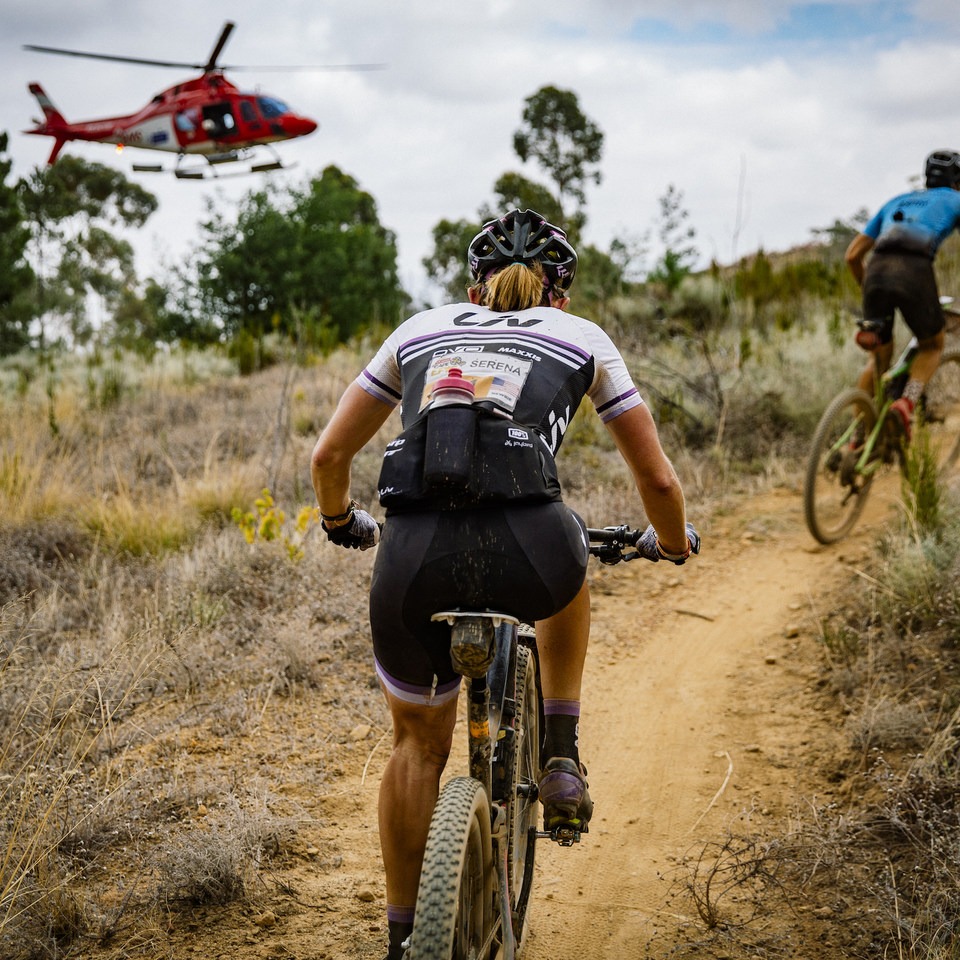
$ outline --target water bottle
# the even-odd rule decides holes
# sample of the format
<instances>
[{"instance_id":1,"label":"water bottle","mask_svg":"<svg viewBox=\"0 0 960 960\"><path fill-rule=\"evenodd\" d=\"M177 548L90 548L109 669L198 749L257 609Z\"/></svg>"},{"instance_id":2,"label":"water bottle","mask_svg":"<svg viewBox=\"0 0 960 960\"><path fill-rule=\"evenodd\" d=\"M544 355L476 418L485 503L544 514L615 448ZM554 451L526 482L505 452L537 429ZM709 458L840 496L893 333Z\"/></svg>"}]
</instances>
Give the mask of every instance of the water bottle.
<instances>
[{"instance_id":1,"label":"water bottle","mask_svg":"<svg viewBox=\"0 0 960 960\"><path fill-rule=\"evenodd\" d=\"M466 489L471 478L476 430L476 413L473 407L474 387L472 381L463 377L460 368L453 368L434 385L427 415L423 478L427 487L442 488L449 491Z\"/></svg>"}]
</instances>

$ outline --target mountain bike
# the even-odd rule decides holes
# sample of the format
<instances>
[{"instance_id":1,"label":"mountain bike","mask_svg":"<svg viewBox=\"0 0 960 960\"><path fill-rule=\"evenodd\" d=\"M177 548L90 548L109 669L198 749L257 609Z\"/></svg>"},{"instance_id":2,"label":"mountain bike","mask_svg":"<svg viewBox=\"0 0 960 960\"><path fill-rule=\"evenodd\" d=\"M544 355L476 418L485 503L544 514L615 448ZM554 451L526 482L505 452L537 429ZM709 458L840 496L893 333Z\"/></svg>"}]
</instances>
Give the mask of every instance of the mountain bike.
<instances>
[{"instance_id":1,"label":"mountain bike","mask_svg":"<svg viewBox=\"0 0 960 960\"><path fill-rule=\"evenodd\" d=\"M890 411L891 404L901 395L917 352L917 338L912 338L898 359L885 374L875 379L877 384L874 396L858 388L846 388L828 404L816 428L809 452L803 492L804 517L810 533L821 544L835 543L849 533L863 512L876 475L896 464L902 471L905 465L906 443L902 431ZM927 385L915 415L916 429L927 429L933 447L939 451L941 476L953 468L960 454L960 348L948 345L943 352L938 369ZM944 310L956 318L956 311ZM860 325L869 329L869 321Z\"/></svg>"},{"instance_id":2,"label":"mountain bike","mask_svg":"<svg viewBox=\"0 0 960 960\"><path fill-rule=\"evenodd\" d=\"M448 623L451 629L451 659L468 690L467 717L469 775L451 778L442 789L430 822L407 960L514 960L523 940L532 887L536 842L545 838L567 847L581 840L580 824L563 824L550 831L539 830L538 781L543 720L535 630L506 613L456 609L437 612L432 619ZM620 526L588 530L591 554L607 565L644 556L634 548L643 531Z\"/></svg>"}]
</instances>

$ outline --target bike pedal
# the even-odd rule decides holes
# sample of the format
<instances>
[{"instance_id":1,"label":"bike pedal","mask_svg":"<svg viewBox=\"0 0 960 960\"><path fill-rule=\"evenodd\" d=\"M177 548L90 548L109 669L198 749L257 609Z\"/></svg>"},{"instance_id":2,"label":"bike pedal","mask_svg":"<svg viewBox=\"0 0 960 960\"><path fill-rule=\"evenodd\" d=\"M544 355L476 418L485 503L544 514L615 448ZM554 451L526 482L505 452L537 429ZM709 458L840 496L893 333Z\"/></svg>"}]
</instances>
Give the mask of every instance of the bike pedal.
<instances>
[{"instance_id":1,"label":"bike pedal","mask_svg":"<svg viewBox=\"0 0 960 960\"><path fill-rule=\"evenodd\" d=\"M551 833L551 838L561 846L568 847L580 842L581 836L581 830L571 826L561 826L554 829Z\"/></svg>"},{"instance_id":2,"label":"bike pedal","mask_svg":"<svg viewBox=\"0 0 960 960\"><path fill-rule=\"evenodd\" d=\"M542 831L537 835L543 838L552 840L561 846L568 847L580 842L582 834L589 832L587 823L575 822L574 821L559 824L548 830Z\"/></svg>"}]
</instances>

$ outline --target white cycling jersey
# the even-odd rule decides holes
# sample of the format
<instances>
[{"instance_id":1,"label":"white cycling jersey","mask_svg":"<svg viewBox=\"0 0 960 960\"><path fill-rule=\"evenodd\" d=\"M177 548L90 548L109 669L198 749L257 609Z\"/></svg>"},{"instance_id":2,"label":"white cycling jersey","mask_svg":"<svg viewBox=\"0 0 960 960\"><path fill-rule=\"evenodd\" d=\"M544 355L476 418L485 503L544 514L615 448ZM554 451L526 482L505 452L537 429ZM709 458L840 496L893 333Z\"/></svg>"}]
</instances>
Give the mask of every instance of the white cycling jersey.
<instances>
[{"instance_id":1,"label":"white cycling jersey","mask_svg":"<svg viewBox=\"0 0 960 960\"><path fill-rule=\"evenodd\" d=\"M555 454L583 396L589 396L604 423L643 402L617 347L596 323L553 307L539 307L513 312L498 312L468 303L455 303L422 312L400 324L355 381L365 390L390 405L400 404L404 429L424 415L434 382L456 366L475 386L475 402L487 402L508 414L514 421L539 428Z\"/></svg>"}]
</instances>

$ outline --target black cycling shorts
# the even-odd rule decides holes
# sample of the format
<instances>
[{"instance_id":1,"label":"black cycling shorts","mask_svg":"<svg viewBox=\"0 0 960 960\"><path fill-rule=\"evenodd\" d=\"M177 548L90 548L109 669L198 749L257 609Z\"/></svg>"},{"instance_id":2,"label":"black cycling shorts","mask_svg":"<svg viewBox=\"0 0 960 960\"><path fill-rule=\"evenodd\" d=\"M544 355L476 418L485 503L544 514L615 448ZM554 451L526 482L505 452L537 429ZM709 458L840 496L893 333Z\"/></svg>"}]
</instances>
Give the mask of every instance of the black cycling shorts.
<instances>
[{"instance_id":1,"label":"black cycling shorts","mask_svg":"<svg viewBox=\"0 0 960 960\"><path fill-rule=\"evenodd\" d=\"M461 680L449 661L450 625L431 622L431 614L457 607L507 613L523 621L537 621L559 612L577 595L584 581L589 547L583 521L561 501L534 505L509 505L460 510L388 514L371 578L370 617L378 675L391 694L414 703L437 704L455 697Z\"/></svg>"},{"instance_id":2,"label":"black cycling shorts","mask_svg":"<svg viewBox=\"0 0 960 960\"><path fill-rule=\"evenodd\" d=\"M919 341L931 339L944 329L944 319L932 262L928 256L901 252L874 252L868 263L863 284L863 319L881 322L882 326L878 331L881 343L888 343L893 339L894 311L899 309L906 323Z\"/></svg>"}]
</instances>

